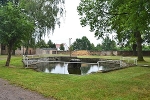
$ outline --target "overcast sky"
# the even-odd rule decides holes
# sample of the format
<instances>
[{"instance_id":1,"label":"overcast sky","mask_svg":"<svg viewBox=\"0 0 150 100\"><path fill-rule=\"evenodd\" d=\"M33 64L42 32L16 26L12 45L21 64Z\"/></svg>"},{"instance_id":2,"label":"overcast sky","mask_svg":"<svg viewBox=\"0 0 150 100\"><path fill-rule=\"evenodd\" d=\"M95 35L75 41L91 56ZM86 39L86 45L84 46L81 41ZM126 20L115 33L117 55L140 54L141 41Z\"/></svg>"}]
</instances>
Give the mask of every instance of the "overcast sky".
<instances>
[{"instance_id":1,"label":"overcast sky","mask_svg":"<svg viewBox=\"0 0 150 100\"><path fill-rule=\"evenodd\" d=\"M69 44L69 38L72 38L71 43L73 43L76 39L77 38L83 38L81 37L85 36L89 39L91 43L94 43L95 47L99 42L100 44L100 40L99 39L98 41L96 37L94 37L94 33L93 33L89 31L89 27L82 27L80 24L79 16L78 15L77 11L77 7L79 4L80 0L65 0L66 15L65 20L64 22L61 22L61 25L59 29L57 26L53 34L50 34L50 35L46 37L46 41L48 41L50 39L53 43L57 44L66 43L68 46Z\"/></svg>"}]
</instances>

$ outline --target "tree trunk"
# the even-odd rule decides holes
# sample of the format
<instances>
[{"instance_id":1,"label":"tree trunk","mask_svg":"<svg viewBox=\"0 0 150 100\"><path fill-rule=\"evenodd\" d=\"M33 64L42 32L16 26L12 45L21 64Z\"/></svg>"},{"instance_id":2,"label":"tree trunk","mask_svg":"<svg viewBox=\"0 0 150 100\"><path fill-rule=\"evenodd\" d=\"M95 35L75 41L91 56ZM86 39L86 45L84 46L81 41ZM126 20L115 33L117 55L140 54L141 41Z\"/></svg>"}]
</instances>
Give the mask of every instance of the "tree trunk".
<instances>
[{"instance_id":1,"label":"tree trunk","mask_svg":"<svg viewBox=\"0 0 150 100\"><path fill-rule=\"evenodd\" d=\"M9 66L11 58L12 52L12 45L9 45L8 48L8 53L7 60L5 66Z\"/></svg>"},{"instance_id":2,"label":"tree trunk","mask_svg":"<svg viewBox=\"0 0 150 100\"><path fill-rule=\"evenodd\" d=\"M28 46L26 46L25 56L26 55L28 55Z\"/></svg>"},{"instance_id":3,"label":"tree trunk","mask_svg":"<svg viewBox=\"0 0 150 100\"><path fill-rule=\"evenodd\" d=\"M137 56L137 50L136 52L137 44L134 43L132 46L133 54L133 56Z\"/></svg>"},{"instance_id":4,"label":"tree trunk","mask_svg":"<svg viewBox=\"0 0 150 100\"><path fill-rule=\"evenodd\" d=\"M12 55L15 55L15 50L13 49L12 51Z\"/></svg>"},{"instance_id":5,"label":"tree trunk","mask_svg":"<svg viewBox=\"0 0 150 100\"><path fill-rule=\"evenodd\" d=\"M138 57L138 61L144 61L143 56L142 49L142 45L143 39L142 41L141 35L139 31L138 30L135 34L137 45Z\"/></svg>"}]
</instances>

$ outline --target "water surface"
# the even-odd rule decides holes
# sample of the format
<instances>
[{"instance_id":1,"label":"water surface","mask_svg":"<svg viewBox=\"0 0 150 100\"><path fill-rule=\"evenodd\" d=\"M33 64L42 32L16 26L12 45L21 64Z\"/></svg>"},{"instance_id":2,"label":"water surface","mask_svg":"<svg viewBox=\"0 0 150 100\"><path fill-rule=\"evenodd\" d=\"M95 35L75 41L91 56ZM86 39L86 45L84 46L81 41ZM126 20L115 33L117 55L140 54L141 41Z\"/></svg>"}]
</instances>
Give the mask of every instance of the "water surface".
<instances>
[{"instance_id":1,"label":"water surface","mask_svg":"<svg viewBox=\"0 0 150 100\"><path fill-rule=\"evenodd\" d=\"M119 67L121 66L117 66L112 64L102 64L104 65L99 64L99 65L96 63L92 64L94 63L81 63L75 64L69 63L63 62L65 63L61 62L56 62L58 63L54 62L56 63L48 62L40 62L42 63L38 63L36 66L38 69L39 70L44 72L47 73L63 74L74 74L83 75L88 74L99 71L108 70L109 70L115 67Z\"/></svg>"}]
</instances>

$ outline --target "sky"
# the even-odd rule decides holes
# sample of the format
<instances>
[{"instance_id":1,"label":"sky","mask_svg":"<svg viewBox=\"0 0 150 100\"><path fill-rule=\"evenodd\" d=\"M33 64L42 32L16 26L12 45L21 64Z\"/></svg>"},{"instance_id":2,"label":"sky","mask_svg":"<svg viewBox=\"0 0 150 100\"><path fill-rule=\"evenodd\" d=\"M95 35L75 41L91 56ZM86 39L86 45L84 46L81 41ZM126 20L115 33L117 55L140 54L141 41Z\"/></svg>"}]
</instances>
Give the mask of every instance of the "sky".
<instances>
[{"instance_id":1,"label":"sky","mask_svg":"<svg viewBox=\"0 0 150 100\"><path fill-rule=\"evenodd\" d=\"M68 47L69 45L69 38L73 38L71 40L71 45L77 38L81 38L80 39L84 36L86 36L92 44L93 43L95 46L100 43L100 40L96 40L98 39L93 35L95 34L89 31L90 28L88 27L82 27L80 24L79 16L77 10L77 6L79 5L80 1L81 0L65 0L65 4L66 14L65 20L61 22L61 24L60 28L56 27L53 34L51 34L45 37L46 43L49 39L50 40L54 43L57 44L65 43Z\"/></svg>"}]
</instances>

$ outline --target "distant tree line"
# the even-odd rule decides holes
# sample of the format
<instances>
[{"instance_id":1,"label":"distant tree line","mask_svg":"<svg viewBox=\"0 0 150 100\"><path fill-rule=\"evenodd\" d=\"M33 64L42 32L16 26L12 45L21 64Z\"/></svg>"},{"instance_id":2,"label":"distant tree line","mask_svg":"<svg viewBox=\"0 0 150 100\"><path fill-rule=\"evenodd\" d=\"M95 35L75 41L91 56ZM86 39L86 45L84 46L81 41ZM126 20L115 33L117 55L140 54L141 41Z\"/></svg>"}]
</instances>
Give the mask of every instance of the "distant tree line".
<instances>
[{"instance_id":1,"label":"distant tree line","mask_svg":"<svg viewBox=\"0 0 150 100\"><path fill-rule=\"evenodd\" d=\"M36 48L56 48L55 42L54 44L50 39L47 43L42 39L36 43Z\"/></svg>"},{"instance_id":2,"label":"distant tree line","mask_svg":"<svg viewBox=\"0 0 150 100\"><path fill-rule=\"evenodd\" d=\"M114 50L121 51L133 51L137 52L137 45L135 44L130 44L127 42L122 42L124 43L118 42L119 41L115 38L113 38L113 39L107 35L104 37L103 37L97 45L95 45L89 41L89 39L85 36L84 36L81 38L77 38L71 45L71 50L86 50L101 51L113 51L111 50L116 51ZM38 48L56 48L56 44L54 43L50 40L46 43L43 39L42 39L36 43L34 41L36 40L32 39L31 38L30 45L28 46ZM146 43L144 44L143 45L143 51L145 51L150 50L150 45ZM65 49L63 42L62 44L61 42L60 47L59 49L64 51Z\"/></svg>"},{"instance_id":3,"label":"distant tree line","mask_svg":"<svg viewBox=\"0 0 150 100\"><path fill-rule=\"evenodd\" d=\"M111 39L111 36L110 38L107 34L106 36L101 39L103 40L100 40L100 41L96 46L92 43L90 42L86 36L84 36L80 39L81 38L77 38L75 42L73 42L71 46L72 50L87 50L102 51L107 51L116 50L121 51L119 50L124 51L134 51L134 48L137 48L137 46L133 47L133 44L129 44L128 42L122 42L124 43L118 42L119 41L115 38ZM143 43L143 47L142 50L150 50L150 45L145 43L144 45ZM136 52L136 49L135 50Z\"/></svg>"},{"instance_id":4,"label":"distant tree line","mask_svg":"<svg viewBox=\"0 0 150 100\"><path fill-rule=\"evenodd\" d=\"M54 43L50 40L46 43L42 38L41 40L36 43L35 46L37 48L56 48L56 44ZM63 42L62 44L61 42L60 47L59 49L64 51L65 49Z\"/></svg>"}]
</instances>

